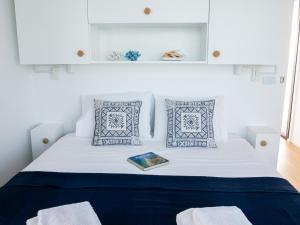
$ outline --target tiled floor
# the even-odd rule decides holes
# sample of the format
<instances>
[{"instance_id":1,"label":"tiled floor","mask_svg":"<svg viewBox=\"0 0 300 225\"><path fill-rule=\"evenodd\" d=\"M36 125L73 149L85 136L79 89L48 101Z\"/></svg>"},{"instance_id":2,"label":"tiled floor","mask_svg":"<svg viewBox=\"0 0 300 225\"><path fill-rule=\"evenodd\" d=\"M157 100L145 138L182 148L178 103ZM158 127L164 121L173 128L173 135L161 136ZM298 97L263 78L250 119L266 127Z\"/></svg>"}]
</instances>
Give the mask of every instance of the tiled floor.
<instances>
[{"instance_id":1,"label":"tiled floor","mask_svg":"<svg viewBox=\"0 0 300 225\"><path fill-rule=\"evenodd\" d=\"M283 139L282 138L280 145L279 157L278 164L278 170L284 178L286 178L291 183L300 191L300 148L297 147L291 143Z\"/></svg>"}]
</instances>

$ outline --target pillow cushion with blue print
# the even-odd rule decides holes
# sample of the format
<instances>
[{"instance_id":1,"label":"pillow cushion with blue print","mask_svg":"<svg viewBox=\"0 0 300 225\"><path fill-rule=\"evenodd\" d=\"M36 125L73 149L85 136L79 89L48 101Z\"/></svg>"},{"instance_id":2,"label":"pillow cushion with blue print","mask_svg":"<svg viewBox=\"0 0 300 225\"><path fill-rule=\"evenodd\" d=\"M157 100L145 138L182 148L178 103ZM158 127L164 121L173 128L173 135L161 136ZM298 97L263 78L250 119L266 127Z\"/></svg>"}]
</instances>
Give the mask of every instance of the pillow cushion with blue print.
<instances>
[{"instance_id":1,"label":"pillow cushion with blue print","mask_svg":"<svg viewBox=\"0 0 300 225\"><path fill-rule=\"evenodd\" d=\"M178 101L174 100L166 99L167 115L167 135L166 146L170 148L175 147L192 147L211 148L215 148L217 147L214 135L213 119L215 106L215 99L199 101Z\"/></svg>"},{"instance_id":2,"label":"pillow cushion with blue print","mask_svg":"<svg viewBox=\"0 0 300 225\"><path fill-rule=\"evenodd\" d=\"M95 111L95 127L93 141L93 145L97 146L110 145L140 145L139 132L139 121L140 109L142 105L141 101L118 102L104 101L94 99Z\"/></svg>"}]
</instances>

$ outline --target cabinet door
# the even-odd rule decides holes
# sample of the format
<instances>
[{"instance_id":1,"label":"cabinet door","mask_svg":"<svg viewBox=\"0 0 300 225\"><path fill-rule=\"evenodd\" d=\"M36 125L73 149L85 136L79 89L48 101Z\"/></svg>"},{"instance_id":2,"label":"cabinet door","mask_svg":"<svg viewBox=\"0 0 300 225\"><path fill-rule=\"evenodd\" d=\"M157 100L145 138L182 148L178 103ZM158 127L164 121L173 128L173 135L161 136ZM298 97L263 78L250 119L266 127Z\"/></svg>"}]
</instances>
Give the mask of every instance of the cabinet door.
<instances>
[{"instance_id":1,"label":"cabinet door","mask_svg":"<svg viewBox=\"0 0 300 225\"><path fill-rule=\"evenodd\" d=\"M243 64L266 65L274 65L279 62L283 54L287 58L288 49L290 26L292 11L292 0L210 0L210 16L208 62L211 64Z\"/></svg>"},{"instance_id":2,"label":"cabinet door","mask_svg":"<svg viewBox=\"0 0 300 225\"><path fill-rule=\"evenodd\" d=\"M203 23L208 23L209 5L209 0L150 0L152 1L144 0L89 0L89 22L92 23L167 23L171 22L186 23L192 22Z\"/></svg>"},{"instance_id":3,"label":"cabinet door","mask_svg":"<svg viewBox=\"0 0 300 225\"><path fill-rule=\"evenodd\" d=\"M15 0L15 4L17 25L18 39L20 60L21 64L81 64L89 62L89 27L87 19L87 0Z\"/></svg>"},{"instance_id":4,"label":"cabinet door","mask_svg":"<svg viewBox=\"0 0 300 225\"><path fill-rule=\"evenodd\" d=\"M149 5L153 12L152 18L157 22L166 22L187 23L208 23L209 7L209 0L150 0Z\"/></svg>"}]
</instances>

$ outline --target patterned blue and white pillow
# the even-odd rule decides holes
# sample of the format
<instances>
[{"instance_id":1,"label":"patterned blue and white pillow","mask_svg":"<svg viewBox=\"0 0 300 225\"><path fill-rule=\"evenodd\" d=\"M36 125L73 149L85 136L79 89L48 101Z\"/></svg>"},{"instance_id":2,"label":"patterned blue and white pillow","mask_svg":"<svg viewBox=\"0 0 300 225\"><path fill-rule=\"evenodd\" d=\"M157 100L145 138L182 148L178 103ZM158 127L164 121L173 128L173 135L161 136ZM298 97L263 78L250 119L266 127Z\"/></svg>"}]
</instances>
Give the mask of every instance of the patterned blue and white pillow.
<instances>
[{"instance_id":1,"label":"patterned blue and white pillow","mask_svg":"<svg viewBox=\"0 0 300 225\"><path fill-rule=\"evenodd\" d=\"M139 120L140 110L142 105L142 101L117 102L103 101L94 99L95 109L95 128L93 140L93 145L99 146L108 145L140 145L139 132Z\"/></svg>"},{"instance_id":2,"label":"patterned blue and white pillow","mask_svg":"<svg viewBox=\"0 0 300 225\"><path fill-rule=\"evenodd\" d=\"M191 101L178 101L166 99L167 115L167 134L166 147L192 147L213 148L217 147L215 140L214 134L213 119L215 107L215 100Z\"/></svg>"}]
</instances>

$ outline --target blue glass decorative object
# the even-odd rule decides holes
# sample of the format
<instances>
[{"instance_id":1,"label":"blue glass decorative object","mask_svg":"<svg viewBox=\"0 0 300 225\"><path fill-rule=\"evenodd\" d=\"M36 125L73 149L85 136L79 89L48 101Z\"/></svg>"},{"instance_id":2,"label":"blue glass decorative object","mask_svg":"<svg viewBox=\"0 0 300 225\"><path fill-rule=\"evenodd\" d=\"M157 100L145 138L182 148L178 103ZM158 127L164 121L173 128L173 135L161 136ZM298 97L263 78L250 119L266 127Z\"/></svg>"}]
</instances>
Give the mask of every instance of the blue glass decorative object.
<instances>
[{"instance_id":1,"label":"blue glass decorative object","mask_svg":"<svg viewBox=\"0 0 300 225\"><path fill-rule=\"evenodd\" d=\"M133 51L132 50L128 51L125 55L125 58L130 61L137 61L138 59L141 55L139 51Z\"/></svg>"}]
</instances>

